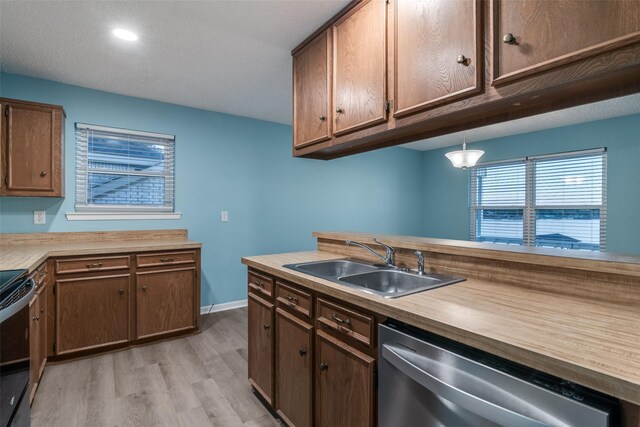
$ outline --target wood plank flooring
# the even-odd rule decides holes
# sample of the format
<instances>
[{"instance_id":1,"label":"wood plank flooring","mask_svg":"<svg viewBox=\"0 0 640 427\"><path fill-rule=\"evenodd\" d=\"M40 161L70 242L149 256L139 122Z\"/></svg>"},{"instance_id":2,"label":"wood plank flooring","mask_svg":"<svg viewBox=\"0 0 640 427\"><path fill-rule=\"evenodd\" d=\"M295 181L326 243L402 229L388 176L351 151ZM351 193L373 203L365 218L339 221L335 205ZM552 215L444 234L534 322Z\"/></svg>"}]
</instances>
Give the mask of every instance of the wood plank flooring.
<instances>
[{"instance_id":1,"label":"wood plank flooring","mask_svg":"<svg viewBox=\"0 0 640 427\"><path fill-rule=\"evenodd\" d=\"M280 426L279 422L274 418L251 391L247 378L247 312L245 308L201 316L201 334L56 365L48 365L32 406L32 427L113 427L182 426L186 427L215 426Z\"/></svg>"}]
</instances>

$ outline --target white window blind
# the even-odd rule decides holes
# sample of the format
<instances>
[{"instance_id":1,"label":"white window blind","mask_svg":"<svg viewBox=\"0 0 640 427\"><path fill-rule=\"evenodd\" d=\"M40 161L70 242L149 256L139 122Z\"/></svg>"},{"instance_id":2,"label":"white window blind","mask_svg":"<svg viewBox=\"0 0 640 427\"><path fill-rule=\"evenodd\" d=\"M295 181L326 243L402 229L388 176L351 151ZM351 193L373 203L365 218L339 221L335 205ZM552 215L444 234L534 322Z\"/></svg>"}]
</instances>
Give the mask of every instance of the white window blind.
<instances>
[{"instance_id":1,"label":"white window blind","mask_svg":"<svg viewBox=\"0 0 640 427\"><path fill-rule=\"evenodd\" d=\"M480 164L470 170L470 240L497 243L602 251L606 251L606 149L597 149L577 152L525 158L510 161Z\"/></svg>"},{"instance_id":2,"label":"white window blind","mask_svg":"<svg viewBox=\"0 0 640 427\"><path fill-rule=\"evenodd\" d=\"M126 212L174 212L174 136L170 135L136 131L76 123L76 211L83 212L117 213Z\"/></svg>"}]
</instances>

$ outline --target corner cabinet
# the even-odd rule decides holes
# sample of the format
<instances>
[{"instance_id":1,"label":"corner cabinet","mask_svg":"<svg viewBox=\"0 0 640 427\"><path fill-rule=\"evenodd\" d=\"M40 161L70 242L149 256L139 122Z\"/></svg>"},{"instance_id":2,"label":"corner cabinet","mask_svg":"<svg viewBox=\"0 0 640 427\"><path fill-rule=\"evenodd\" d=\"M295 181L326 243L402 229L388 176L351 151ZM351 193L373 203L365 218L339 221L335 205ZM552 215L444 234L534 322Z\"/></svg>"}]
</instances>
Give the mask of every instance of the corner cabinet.
<instances>
[{"instance_id":1,"label":"corner cabinet","mask_svg":"<svg viewBox=\"0 0 640 427\"><path fill-rule=\"evenodd\" d=\"M287 425L298 427L325 426L375 426L376 392L375 388L376 354L375 341L377 320L375 316L352 307L345 307L344 302L333 302L304 288L250 268L248 283L248 370L249 382L260 397Z\"/></svg>"},{"instance_id":2,"label":"corner cabinet","mask_svg":"<svg viewBox=\"0 0 640 427\"><path fill-rule=\"evenodd\" d=\"M1 125L1 144L0 153L2 176L2 182L0 186L0 196L64 197L64 132L65 112L61 106L44 104L1 98L0 102L2 110Z\"/></svg>"},{"instance_id":3,"label":"corner cabinet","mask_svg":"<svg viewBox=\"0 0 640 427\"><path fill-rule=\"evenodd\" d=\"M294 156L328 159L423 139L640 92L640 1L520 0L355 0L291 52L294 57ZM323 112L328 98L331 108Z\"/></svg>"}]
</instances>

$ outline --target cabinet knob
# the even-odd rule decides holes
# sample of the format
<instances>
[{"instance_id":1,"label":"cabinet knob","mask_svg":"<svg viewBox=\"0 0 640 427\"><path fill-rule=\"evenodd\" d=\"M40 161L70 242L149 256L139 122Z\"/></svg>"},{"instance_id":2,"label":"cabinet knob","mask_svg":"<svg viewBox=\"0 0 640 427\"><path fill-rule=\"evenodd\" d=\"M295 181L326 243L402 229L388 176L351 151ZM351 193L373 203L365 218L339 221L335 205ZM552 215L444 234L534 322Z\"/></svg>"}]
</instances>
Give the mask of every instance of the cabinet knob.
<instances>
[{"instance_id":1,"label":"cabinet knob","mask_svg":"<svg viewBox=\"0 0 640 427\"><path fill-rule=\"evenodd\" d=\"M40 313L43 314L44 313L44 309L40 309Z\"/></svg>"},{"instance_id":2,"label":"cabinet knob","mask_svg":"<svg viewBox=\"0 0 640 427\"><path fill-rule=\"evenodd\" d=\"M124 295L125 292L123 288L120 288L119 291L119 295Z\"/></svg>"},{"instance_id":3,"label":"cabinet knob","mask_svg":"<svg viewBox=\"0 0 640 427\"><path fill-rule=\"evenodd\" d=\"M301 348L299 351L300 356L303 357L307 354L307 349L305 348Z\"/></svg>"},{"instance_id":4,"label":"cabinet knob","mask_svg":"<svg viewBox=\"0 0 640 427\"><path fill-rule=\"evenodd\" d=\"M270 325L268 324L264 324L263 326L265 330L269 330L270 329Z\"/></svg>"},{"instance_id":5,"label":"cabinet knob","mask_svg":"<svg viewBox=\"0 0 640 427\"><path fill-rule=\"evenodd\" d=\"M147 291L147 286L145 285L142 286L142 291L145 292Z\"/></svg>"},{"instance_id":6,"label":"cabinet knob","mask_svg":"<svg viewBox=\"0 0 640 427\"><path fill-rule=\"evenodd\" d=\"M344 113L344 109L340 107L337 107L336 109L336 113L340 114L343 113Z\"/></svg>"},{"instance_id":7,"label":"cabinet knob","mask_svg":"<svg viewBox=\"0 0 640 427\"><path fill-rule=\"evenodd\" d=\"M326 371L328 368L328 364L323 362L323 363L320 364L320 370L322 371Z\"/></svg>"},{"instance_id":8,"label":"cabinet knob","mask_svg":"<svg viewBox=\"0 0 640 427\"><path fill-rule=\"evenodd\" d=\"M517 44L516 37L511 33L506 33L503 38L503 42L510 45L514 45Z\"/></svg>"},{"instance_id":9,"label":"cabinet knob","mask_svg":"<svg viewBox=\"0 0 640 427\"><path fill-rule=\"evenodd\" d=\"M320 115L319 118L320 121L326 121L327 117L324 115Z\"/></svg>"},{"instance_id":10,"label":"cabinet knob","mask_svg":"<svg viewBox=\"0 0 640 427\"><path fill-rule=\"evenodd\" d=\"M466 66L470 65L469 64L469 60L466 56L461 54L457 58L457 63Z\"/></svg>"},{"instance_id":11,"label":"cabinet knob","mask_svg":"<svg viewBox=\"0 0 640 427\"><path fill-rule=\"evenodd\" d=\"M45 177L47 174L47 172L46 171L42 171L40 174L41 177Z\"/></svg>"}]
</instances>

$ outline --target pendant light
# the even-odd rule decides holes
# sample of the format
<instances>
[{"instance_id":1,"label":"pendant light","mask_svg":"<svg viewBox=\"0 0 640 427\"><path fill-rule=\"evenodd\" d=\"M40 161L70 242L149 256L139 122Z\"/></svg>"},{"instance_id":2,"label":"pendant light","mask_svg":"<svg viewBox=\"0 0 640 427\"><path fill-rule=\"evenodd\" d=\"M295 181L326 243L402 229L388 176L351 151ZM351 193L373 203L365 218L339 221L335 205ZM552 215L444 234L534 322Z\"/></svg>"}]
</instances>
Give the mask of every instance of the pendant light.
<instances>
[{"instance_id":1,"label":"pendant light","mask_svg":"<svg viewBox=\"0 0 640 427\"><path fill-rule=\"evenodd\" d=\"M466 170L467 167L471 167L475 166L477 162L484 153L484 151L478 150L466 150L466 135L463 136L463 150L454 151L444 154L452 163L454 167L458 168L462 168L462 170Z\"/></svg>"}]
</instances>

